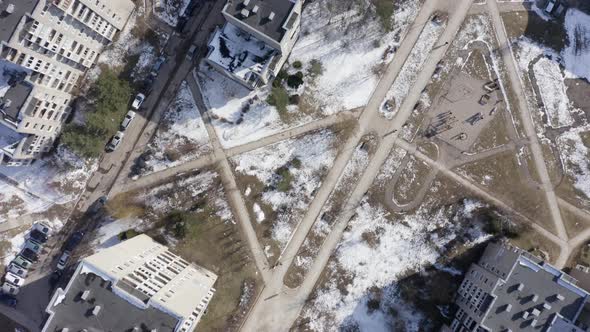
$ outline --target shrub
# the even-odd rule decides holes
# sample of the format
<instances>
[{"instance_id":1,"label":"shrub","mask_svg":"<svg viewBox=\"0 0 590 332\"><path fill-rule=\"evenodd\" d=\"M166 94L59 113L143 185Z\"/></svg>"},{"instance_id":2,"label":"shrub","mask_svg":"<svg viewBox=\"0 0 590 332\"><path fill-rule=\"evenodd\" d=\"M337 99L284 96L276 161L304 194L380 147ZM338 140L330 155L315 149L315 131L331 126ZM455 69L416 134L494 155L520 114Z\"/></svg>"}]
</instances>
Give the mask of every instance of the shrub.
<instances>
[{"instance_id":1,"label":"shrub","mask_svg":"<svg viewBox=\"0 0 590 332\"><path fill-rule=\"evenodd\" d=\"M187 225L186 225L189 220L189 213L177 210L173 210L173 211L169 213L166 217L166 227L173 233L175 237L181 239L185 237L187 232Z\"/></svg>"},{"instance_id":2,"label":"shrub","mask_svg":"<svg viewBox=\"0 0 590 332\"><path fill-rule=\"evenodd\" d=\"M283 70L280 70L272 84L273 87L281 87L283 83L287 78L289 76L287 72Z\"/></svg>"},{"instance_id":3,"label":"shrub","mask_svg":"<svg viewBox=\"0 0 590 332\"><path fill-rule=\"evenodd\" d=\"M300 101L300 96L295 94L296 95L290 95L289 98L289 104L294 105L298 105Z\"/></svg>"},{"instance_id":4,"label":"shrub","mask_svg":"<svg viewBox=\"0 0 590 332\"><path fill-rule=\"evenodd\" d=\"M300 69L302 68L302 64L301 61L294 61L292 65L295 69Z\"/></svg>"},{"instance_id":5,"label":"shrub","mask_svg":"<svg viewBox=\"0 0 590 332\"><path fill-rule=\"evenodd\" d=\"M299 169L301 166L301 162L299 158L295 157L291 160L291 164L294 168Z\"/></svg>"},{"instance_id":6,"label":"shrub","mask_svg":"<svg viewBox=\"0 0 590 332\"><path fill-rule=\"evenodd\" d=\"M321 76L323 73L323 67L322 63L318 60L317 59L313 59L310 61L309 74L310 76L314 77Z\"/></svg>"},{"instance_id":7,"label":"shrub","mask_svg":"<svg viewBox=\"0 0 590 332\"><path fill-rule=\"evenodd\" d=\"M287 85L292 88L295 89L296 89L301 85L303 84L303 73L301 72L297 72L296 74L288 76L287 81Z\"/></svg>"},{"instance_id":8,"label":"shrub","mask_svg":"<svg viewBox=\"0 0 590 332\"><path fill-rule=\"evenodd\" d=\"M277 190L281 191L282 192L286 192L291 188L292 176L288 168L289 167L280 167L276 172L276 173L280 178L276 186Z\"/></svg>"},{"instance_id":9,"label":"shrub","mask_svg":"<svg viewBox=\"0 0 590 332\"><path fill-rule=\"evenodd\" d=\"M389 0L375 0L374 2L376 10L377 16L378 16L382 26L385 31L390 31L392 27L392 19L394 8L394 2Z\"/></svg>"},{"instance_id":10,"label":"shrub","mask_svg":"<svg viewBox=\"0 0 590 332\"><path fill-rule=\"evenodd\" d=\"M273 87L271 91L271 94L268 96L267 101L270 105L275 106L279 111L280 112L286 112L287 110L286 108L289 103L289 97L287 91L282 87Z\"/></svg>"},{"instance_id":11,"label":"shrub","mask_svg":"<svg viewBox=\"0 0 590 332\"><path fill-rule=\"evenodd\" d=\"M134 230L135 229L130 229L119 233L120 234L118 236L119 240L123 241L129 239L130 239L140 234L140 233Z\"/></svg>"}]
</instances>

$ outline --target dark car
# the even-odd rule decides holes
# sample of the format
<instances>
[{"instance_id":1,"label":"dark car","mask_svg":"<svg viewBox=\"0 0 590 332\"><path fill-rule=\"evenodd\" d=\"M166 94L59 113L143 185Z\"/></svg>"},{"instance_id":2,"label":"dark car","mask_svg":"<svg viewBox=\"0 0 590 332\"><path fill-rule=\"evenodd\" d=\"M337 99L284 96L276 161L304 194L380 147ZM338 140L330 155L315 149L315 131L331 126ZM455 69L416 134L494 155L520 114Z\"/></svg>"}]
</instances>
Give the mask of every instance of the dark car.
<instances>
[{"instance_id":1,"label":"dark car","mask_svg":"<svg viewBox=\"0 0 590 332\"><path fill-rule=\"evenodd\" d=\"M65 247L66 250L71 251L79 244L84 236L85 233L81 231L76 231L78 232L73 233L68 240Z\"/></svg>"},{"instance_id":2,"label":"dark car","mask_svg":"<svg viewBox=\"0 0 590 332\"><path fill-rule=\"evenodd\" d=\"M59 270L55 270L51 275L49 281L52 286L55 286L60 280L63 274L63 271Z\"/></svg>"},{"instance_id":3,"label":"dark car","mask_svg":"<svg viewBox=\"0 0 590 332\"><path fill-rule=\"evenodd\" d=\"M89 212L94 214L98 212L105 204L107 200L107 197L105 196L101 196L90 206L88 210Z\"/></svg>"},{"instance_id":4,"label":"dark car","mask_svg":"<svg viewBox=\"0 0 590 332\"><path fill-rule=\"evenodd\" d=\"M12 296L8 294L0 294L0 302L10 307L15 308L18 302L17 299Z\"/></svg>"},{"instance_id":5,"label":"dark car","mask_svg":"<svg viewBox=\"0 0 590 332\"><path fill-rule=\"evenodd\" d=\"M28 248L23 249L20 254L25 258L33 262L37 262L39 257L38 256L34 251Z\"/></svg>"},{"instance_id":6,"label":"dark car","mask_svg":"<svg viewBox=\"0 0 590 332\"><path fill-rule=\"evenodd\" d=\"M30 232L29 237L39 243L42 244L46 243L48 238L46 235L39 231L35 229Z\"/></svg>"}]
</instances>

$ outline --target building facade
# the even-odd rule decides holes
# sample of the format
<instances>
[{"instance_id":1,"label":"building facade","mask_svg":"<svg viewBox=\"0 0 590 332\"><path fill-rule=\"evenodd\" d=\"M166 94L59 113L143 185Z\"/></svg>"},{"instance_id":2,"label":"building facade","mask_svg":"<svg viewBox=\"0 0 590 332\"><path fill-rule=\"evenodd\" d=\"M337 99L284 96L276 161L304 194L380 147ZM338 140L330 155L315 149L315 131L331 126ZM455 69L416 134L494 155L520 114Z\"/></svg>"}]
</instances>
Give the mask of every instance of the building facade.
<instances>
[{"instance_id":1,"label":"building facade","mask_svg":"<svg viewBox=\"0 0 590 332\"><path fill-rule=\"evenodd\" d=\"M492 243L486 249L478 263L471 266L457 292L455 302L458 308L450 328L453 332L474 331L562 331L579 332L587 330L589 311L588 299L590 294L578 285L577 280L529 253L507 245Z\"/></svg>"},{"instance_id":2,"label":"building facade","mask_svg":"<svg viewBox=\"0 0 590 332\"><path fill-rule=\"evenodd\" d=\"M3 17L0 31L0 76L0 134L10 139L3 139L0 135L0 165L20 166L28 164L42 153L50 150L71 110L72 93L85 72L94 65L102 49L112 41L118 31L122 30L135 7L131 0L5 0L0 3L0 12Z\"/></svg>"},{"instance_id":3,"label":"building facade","mask_svg":"<svg viewBox=\"0 0 590 332\"><path fill-rule=\"evenodd\" d=\"M85 329L91 330L126 331L145 330L163 332L184 332L193 331L204 313L215 291L213 287L217 277L214 273L186 261L146 235L139 235L84 259L79 265L65 289L58 289L54 294L46 310L49 315L42 332L79 331Z\"/></svg>"},{"instance_id":4,"label":"building facade","mask_svg":"<svg viewBox=\"0 0 590 332\"><path fill-rule=\"evenodd\" d=\"M209 51L204 61L229 77L250 89L254 89L267 84L274 79L287 59L300 33L300 19L302 8L302 0L229 0L221 12L227 21L222 28L218 28L212 35L208 43Z\"/></svg>"}]
</instances>

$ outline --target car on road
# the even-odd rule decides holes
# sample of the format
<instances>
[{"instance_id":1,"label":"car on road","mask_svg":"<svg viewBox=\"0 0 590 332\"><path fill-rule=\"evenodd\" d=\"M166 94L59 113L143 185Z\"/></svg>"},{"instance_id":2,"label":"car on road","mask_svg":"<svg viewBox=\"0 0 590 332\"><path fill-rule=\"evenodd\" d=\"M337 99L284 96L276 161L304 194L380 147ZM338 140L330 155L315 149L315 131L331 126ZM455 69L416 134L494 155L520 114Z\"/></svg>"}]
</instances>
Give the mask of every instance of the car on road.
<instances>
[{"instance_id":1,"label":"car on road","mask_svg":"<svg viewBox=\"0 0 590 332\"><path fill-rule=\"evenodd\" d=\"M94 202L92 204L88 209L89 212L93 214L96 214L106 203L108 198L106 197L108 196L101 196Z\"/></svg>"},{"instance_id":2,"label":"car on road","mask_svg":"<svg viewBox=\"0 0 590 332\"><path fill-rule=\"evenodd\" d=\"M18 303L17 299L13 296L9 294L0 294L0 303L3 303L8 306L13 308L17 308L16 307Z\"/></svg>"},{"instance_id":3,"label":"car on road","mask_svg":"<svg viewBox=\"0 0 590 332\"><path fill-rule=\"evenodd\" d=\"M13 261L11 262L25 269L27 269L31 267L33 263L33 262L29 260L21 255L17 255Z\"/></svg>"},{"instance_id":4,"label":"car on road","mask_svg":"<svg viewBox=\"0 0 590 332\"><path fill-rule=\"evenodd\" d=\"M134 111L130 110L129 110L125 116L121 124L121 130L124 131L127 129L134 118L136 114Z\"/></svg>"},{"instance_id":5,"label":"car on road","mask_svg":"<svg viewBox=\"0 0 590 332\"><path fill-rule=\"evenodd\" d=\"M32 239L28 239L25 243L24 248L27 248L31 250L37 254L41 253L43 246L37 242Z\"/></svg>"},{"instance_id":6,"label":"car on road","mask_svg":"<svg viewBox=\"0 0 590 332\"><path fill-rule=\"evenodd\" d=\"M21 278L25 278L27 275L27 270L13 263L10 263L7 269L7 271L21 277Z\"/></svg>"},{"instance_id":7,"label":"car on road","mask_svg":"<svg viewBox=\"0 0 590 332\"><path fill-rule=\"evenodd\" d=\"M46 235L47 237L51 235L52 231L51 227L44 223L40 222L37 222L33 224L32 228L33 230L37 230L42 233Z\"/></svg>"},{"instance_id":8,"label":"car on road","mask_svg":"<svg viewBox=\"0 0 590 332\"><path fill-rule=\"evenodd\" d=\"M5 281L17 286L19 286L19 287L24 285L24 278L22 278L9 272L5 274Z\"/></svg>"},{"instance_id":9,"label":"car on road","mask_svg":"<svg viewBox=\"0 0 590 332\"><path fill-rule=\"evenodd\" d=\"M15 285L8 282L4 282L2 286L2 293L9 295L17 295L19 292L19 287Z\"/></svg>"},{"instance_id":10,"label":"car on road","mask_svg":"<svg viewBox=\"0 0 590 332\"><path fill-rule=\"evenodd\" d=\"M31 231L28 236L27 239L32 239L38 243L43 244L44 244L47 242L48 238L46 235L39 231L35 229Z\"/></svg>"},{"instance_id":11,"label":"car on road","mask_svg":"<svg viewBox=\"0 0 590 332\"><path fill-rule=\"evenodd\" d=\"M145 95L141 93L137 94L132 103L132 108L136 110L138 110L144 101L145 99Z\"/></svg>"},{"instance_id":12,"label":"car on road","mask_svg":"<svg viewBox=\"0 0 590 332\"><path fill-rule=\"evenodd\" d=\"M65 249L68 251L72 251L81 241L85 233L81 231L76 231L78 232L73 233L70 237L66 243Z\"/></svg>"},{"instance_id":13,"label":"car on road","mask_svg":"<svg viewBox=\"0 0 590 332\"><path fill-rule=\"evenodd\" d=\"M151 77L157 77L162 66L166 61L166 57L162 55L156 60L152 68L152 70L150 74Z\"/></svg>"},{"instance_id":14,"label":"car on road","mask_svg":"<svg viewBox=\"0 0 590 332\"><path fill-rule=\"evenodd\" d=\"M109 143L107 145L106 149L111 152L116 150L117 148L120 144L124 136L124 133L120 131L118 131L111 139Z\"/></svg>"},{"instance_id":15,"label":"car on road","mask_svg":"<svg viewBox=\"0 0 590 332\"><path fill-rule=\"evenodd\" d=\"M71 255L70 251L67 251L67 250L63 252L58 261L57 265L57 269L59 270L63 270L66 266L69 260Z\"/></svg>"},{"instance_id":16,"label":"car on road","mask_svg":"<svg viewBox=\"0 0 590 332\"><path fill-rule=\"evenodd\" d=\"M188 60L192 60L196 52L197 48L198 47L194 44L192 44L189 49L187 53L186 54L186 59Z\"/></svg>"},{"instance_id":17,"label":"car on road","mask_svg":"<svg viewBox=\"0 0 590 332\"><path fill-rule=\"evenodd\" d=\"M20 255L32 262L37 262L39 258L37 253L36 253L32 250L28 248L24 248L21 252Z\"/></svg>"}]
</instances>

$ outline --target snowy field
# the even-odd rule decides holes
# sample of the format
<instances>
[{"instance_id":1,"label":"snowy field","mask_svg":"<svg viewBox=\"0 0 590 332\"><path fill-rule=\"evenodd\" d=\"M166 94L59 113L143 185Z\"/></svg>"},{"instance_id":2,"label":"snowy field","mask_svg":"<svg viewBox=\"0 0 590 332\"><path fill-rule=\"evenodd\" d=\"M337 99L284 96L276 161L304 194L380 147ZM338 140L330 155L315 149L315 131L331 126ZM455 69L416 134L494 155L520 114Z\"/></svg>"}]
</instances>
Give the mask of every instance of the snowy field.
<instances>
[{"instance_id":1,"label":"snowy field","mask_svg":"<svg viewBox=\"0 0 590 332\"><path fill-rule=\"evenodd\" d=\"M371 142L366 142L358 145L339 178L337 183L313 225L300 250L294 261L295 266L301 270L299 272L301 277L306 273L311 266L312 260L320 249L324 239L331 231L335 217L339 214L341 209L346 202L353 187L356 182L368 165L370 160L370 154L368 146Z\"/></svg>"},{"instance_id":2,"label":"snowy field","mask_svg":"<svg viewBox=\"0 0 590 332\"><path fill-rule=\"evenodd\" d=\"M9 220L14 220L25 215L36 213L42 213L55 206L64 205L75 202L83 191L90 176L96 167L93 161L85 162L77 157L63 146L60 146L54 153L37 161L30 166L14 167L0 166L0 174L7 179L0 179L0 223Z\"/></svg>"},{"instance_id":3,"label":"snowy field","mask_svg":"<svg viewBox=\"0 0 590 332\"><path fill-rule=\"evenodd\" d=\"M146 167L147 173L155 172L160 170L178 165L188 161L196 159L211 151L208 134L201 116L187 82L183 81L180 86L176 98L165 113L160 123L156 133L152 140L149 144L148 149L152 153L146 163Z\"/></svg>"},{"instance_id":4,"label":"snowy field","mask_svg":"<svg viewBox=\"0 0 590 332\"><path fill-rule=\"evenodd\" d=\"M263 188L256 203L260 206L264 205L270 208L276 216L271 219L267 219L258 212L256 218L258 223L265 221L271 223L272 230L271 236L282 250L287 243L294 229L300 221L307 207L321 183L323 174L332 166L336 153L334 146L337 137L329 130L323 130L299 138L287 140L234 157L231 162L235 165L235 171L240 174L254 177L262 184ZM260 209L254 208L255 212Z\"/></svg>"},{"instance_id":5,"label":"snowy field","mask_svg":"<svg viewBox=\"0 0 590 332\"><path fill-rule=\"evenodd\" d=\"M565 172L573 181L573 186L585 196L586 200L590 198L590 150L587 144L584 144L583 135L587 137L590 135L590 126L586 125L575 129L571 129L558 137L557 142L558 149L560 153L560 157L563 163Z\"/></svg>"},{"instance_id":6,"label":"snowy field","mask_svg":"<svg viewBox=\"0 0 590 332\"><path fill-rule=\"evenodd\" d=\"M428 330L432 317L426 317L420 308L403 299L400 293L400 283L405 277L424 272L425 267L439 264L447 253L459 246L468 248L487 239L479 224L470 220L474 211L482 207L479 203L468 200L450 207L430 209L428 202L413 214L393 216L377 203L372 204L365 200L357 209L355 217L349 224L328 267L328 281L320 287L302 312L302 317L309 320L308 328L315 331L355 330L362 331L389 331L393 330L416 331ZM374 293L380 294L377 300Z\"/></svg>"},{"instance_id":7,"label":"snowy field","mask_svg":"<svg viewBox=\"0 0 590 332\"><path fill-rule=\"evenodd\" d=\"M153 3L153 12L159 19L173 27L175 27L178 23L179 18L183 15L187 7L191 0L155 0Z\"/></svg>"},{"instance_id":8,"label":"snowy field","mask_svg":"<svg viewBox=\"0 0 590 332\"><path fill-rule=\"evenodd\" d=\"M257 140L284 130L291 126L296 126L312 120L310 119L303 119L295 123L288 124L282 121L276 108L266 103L267 92L263 90L251 91L216 71L201 65L199 72L195 72L195 77L200 86L204 101L213 119L212 123L223 147L228 148Z\"/></svg>"},{"instance_id":9,"label":"snowy field","mask_svg":"<svg viewBox=\"0 0 590 332\"><path fill-rule=\"evenodd\" d=\"M393 25L390 32L384 31L379 20L369 7L369 2L361 1L356 2L334 0L316 1L307 4L302 13L301 34L289 58L289 62L300 61L306 69L313 59L322 63L323 74L313 82L306 82L305 88L324 115L364 106L378 83L379 73L392 58L393 54L419 10L419 0L404 0L393 13Z\"/></svg>"},{"instance_id":10,"label":"snowy field","mask_svg":"<svg viewBox=\"0 0 590 332\"><path fill-rule=\"evenodd\" d=\"M388 93L380 108L380 112L388 119L392 119L403 102L410 89L414 84L427 58L444 29L446 24L437 23L431 20L426 24L421 33L409 56Z\"/></svg>"}]
</instances>

